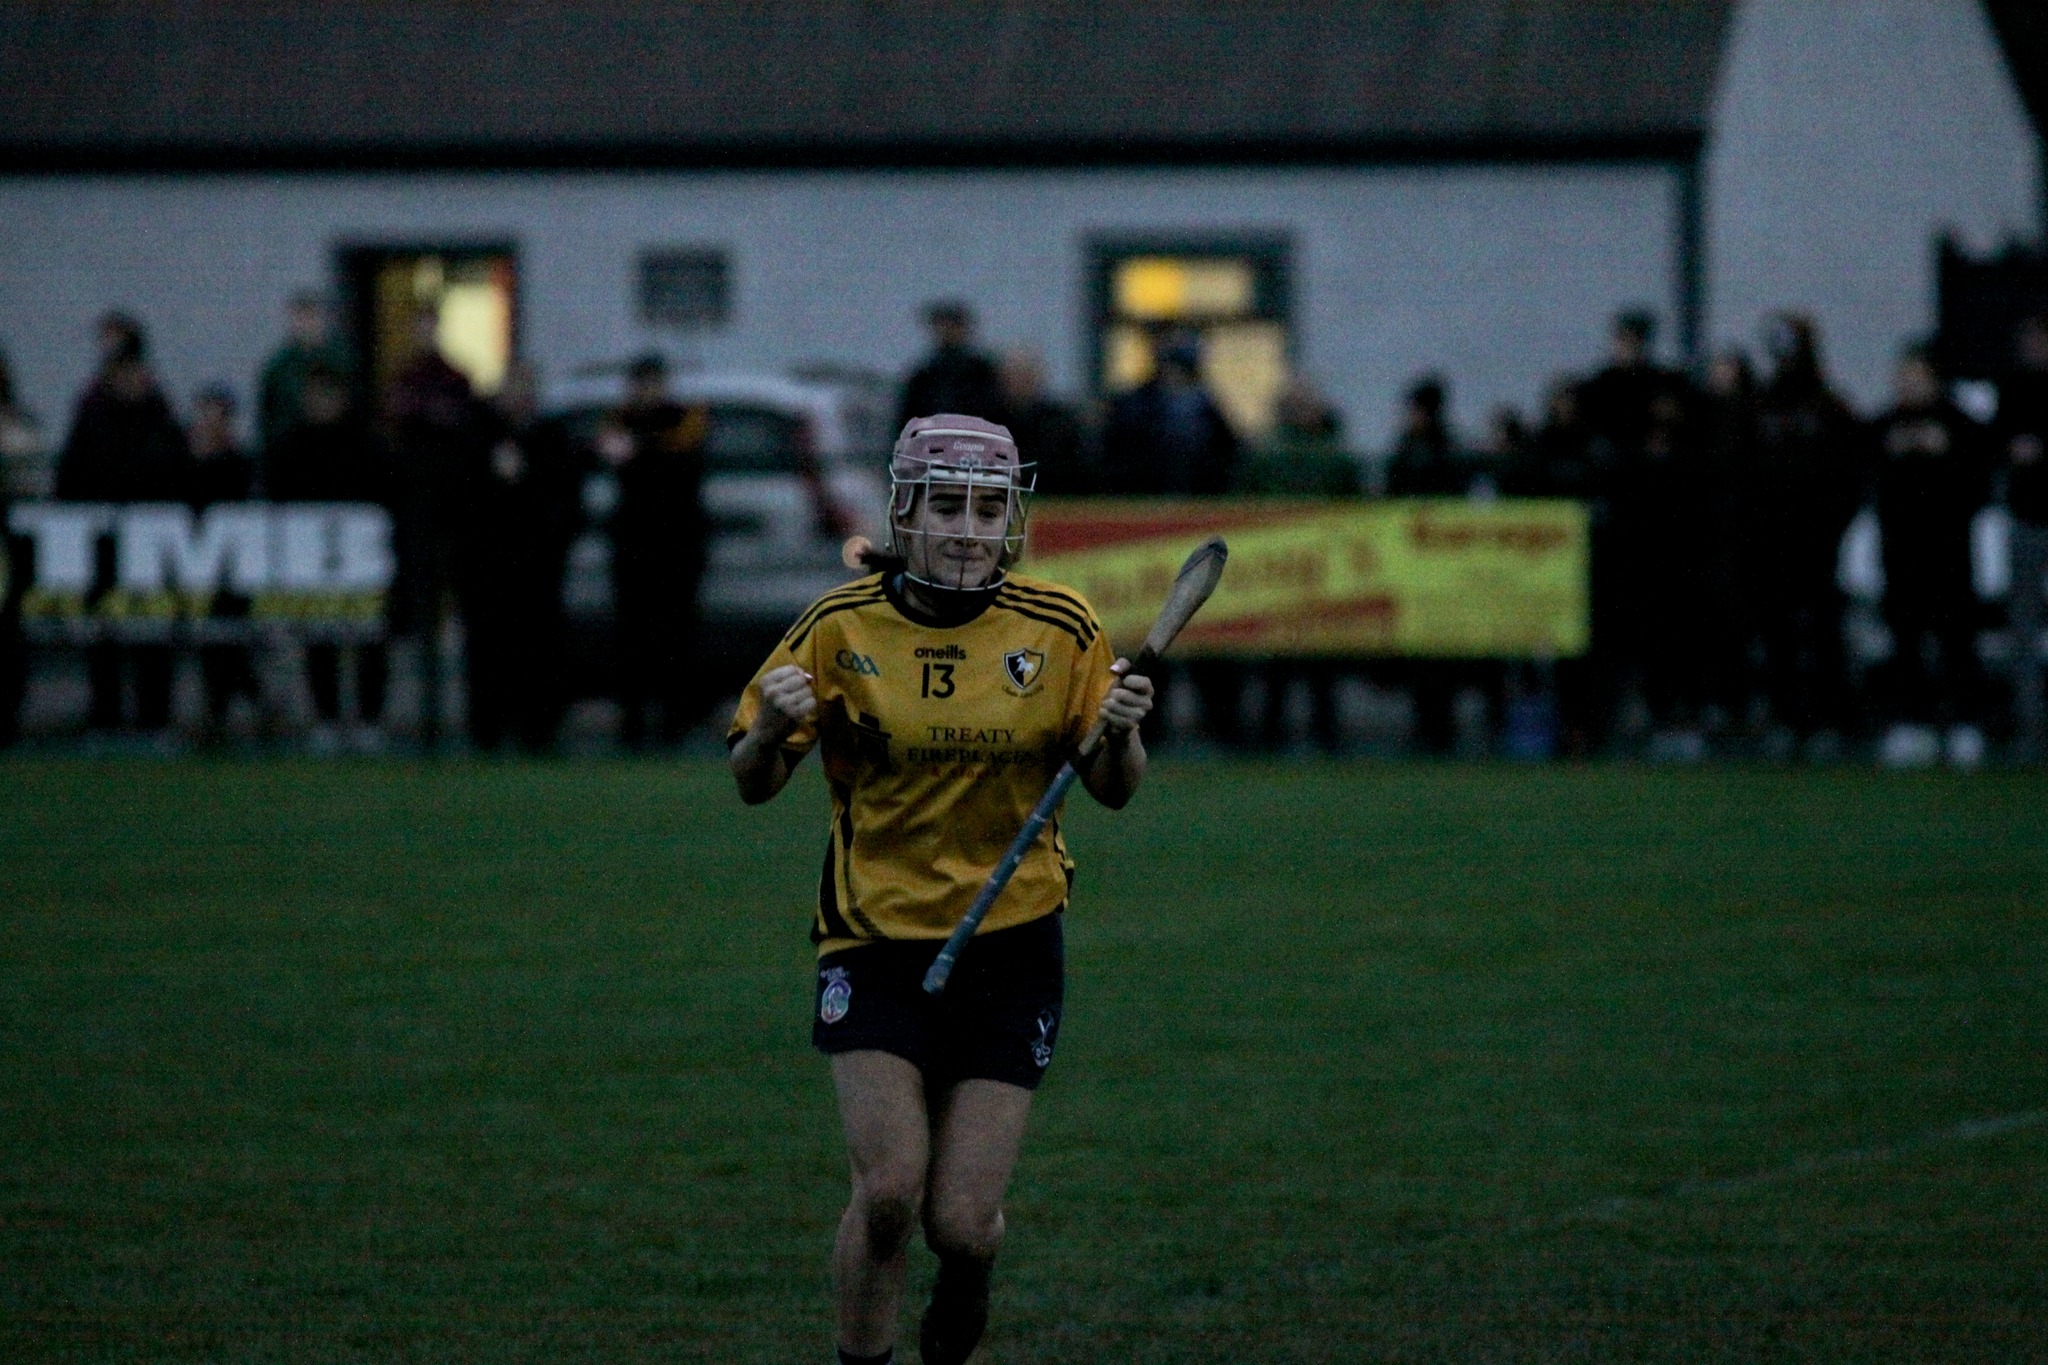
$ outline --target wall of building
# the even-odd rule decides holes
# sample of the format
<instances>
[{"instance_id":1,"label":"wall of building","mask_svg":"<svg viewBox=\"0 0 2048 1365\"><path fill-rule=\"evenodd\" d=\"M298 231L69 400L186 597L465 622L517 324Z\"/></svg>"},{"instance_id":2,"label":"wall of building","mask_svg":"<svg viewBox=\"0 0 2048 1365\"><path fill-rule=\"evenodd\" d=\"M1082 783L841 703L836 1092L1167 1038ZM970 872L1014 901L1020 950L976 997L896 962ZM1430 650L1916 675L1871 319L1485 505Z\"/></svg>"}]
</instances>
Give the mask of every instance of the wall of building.
<instances>
[{"instance_id":1,"label":"wall of building","mask_svg":"<svg viewBox=\"0 0 2048 1365\"><path fill-rule=\"evenodd\" d=\"M0 331L27 403L60 428L91 364L89 323L109 306L133 309L151 326L160 369L177 397L218 378L247 393L292 291L331 284L337 245L507 238L521 251L523 349L553 375L667 343L714 367L772 369L821 360L898 372L922 349L917 306L938 295L966 297L981 310L987 342L1041 347L1060 389L1078 393L1085 385L1087 241L1091 234L1286 232L1293 242L1295 316L1302 368L1332 393L1362 444L1383 445L1402 386L1426 368L1451 376L1458 417L1475 426L1493 403L1533 405L1556 370L1598 363L1611 313L1644 302L1670 317L1675 297L1675 195L1670 172L1654 167L451 174L24 177L0 183ZM634 317L634 262L644 246L723 245L734 262L734 316L728 328L687 342L645 331Z\"/></svg>"},{"instance_id":2,"label":"wall of building","mask_svg":"<svg viewBox=\"0 0 2048 1365\"><path fill-rule=\"evenodd\" d=\"M1932 330L1935 318L1934 237L1948 229L1979 251L2039 233L2041 150L1989 23L1977 0L1744 0L1731 27L1712 119L1706 179L1709 336L1718 344L1754 344L1769 313L1791 307L1818 315L1834 372L1852 400L1867 408L1883 402L1898 345Z\"/></svg>"}]
</instances>

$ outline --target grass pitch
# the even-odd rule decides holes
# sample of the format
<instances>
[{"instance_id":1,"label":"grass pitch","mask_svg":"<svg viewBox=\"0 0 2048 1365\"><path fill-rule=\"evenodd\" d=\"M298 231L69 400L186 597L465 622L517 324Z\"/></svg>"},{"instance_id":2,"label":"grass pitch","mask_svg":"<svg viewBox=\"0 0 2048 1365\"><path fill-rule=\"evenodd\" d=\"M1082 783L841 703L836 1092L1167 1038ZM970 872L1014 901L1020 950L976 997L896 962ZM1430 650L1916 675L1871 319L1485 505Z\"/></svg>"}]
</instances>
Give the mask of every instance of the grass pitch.
<instances>
[{"instance_id":1,"label":"grass pitch","mask_svg":"<svg viewBox=\"0 0 2048 1365\"><path fill-rule=\"evenodd\" d=\"M1081 878L1071 922L1069 1017L1014 1191L987 1362L2048 1361L2048 780L1696 769L1164 765L1130 812L1069 808ZM807 916L824 824L814 773L769 808L741 809L716 765L176 765L0 764L0 1360L17 1361L824 1362L830 1354L826 1251L844 1176L822 1062L808 1051Z\"/></svg>"}]
</instances>

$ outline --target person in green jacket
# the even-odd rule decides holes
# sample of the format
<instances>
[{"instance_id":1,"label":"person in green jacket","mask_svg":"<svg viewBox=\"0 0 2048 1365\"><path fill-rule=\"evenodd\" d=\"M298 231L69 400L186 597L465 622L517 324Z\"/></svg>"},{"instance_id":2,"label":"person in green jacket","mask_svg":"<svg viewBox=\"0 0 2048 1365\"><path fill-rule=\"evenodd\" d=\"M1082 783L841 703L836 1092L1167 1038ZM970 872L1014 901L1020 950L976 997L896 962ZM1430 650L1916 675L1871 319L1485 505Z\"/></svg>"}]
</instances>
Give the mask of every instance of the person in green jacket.
<instances>
[{"instance_id":1,"label":"person in green jacket","mask_svg":"<svg viewBox=\"0 0 2048 1365\"><path fill-rule=\"evenodd\" d=\"M347 351L332 334L327 302L317 294L299 293L292 298L287 309L287 338L266 363L259 381L258 433L264 450L268 451L285 435L304 420L303 397L309 372L316 367L348 377L353 371Z\"/></svg>"},{"instance_id":2,"label":"person in green jacket","mask_svg":"<svg viewBox=\"0 0 2048 1365\"><path fill-rule=\"evenodd\" d=\"M1293 379L1277 400L1275 430L1240 462L1233 490L1241 493L1343 497L1358 496L1362 491L1361 464L1344 450L1341 419L1306 379Z\"/></svg>"}]
</instances>

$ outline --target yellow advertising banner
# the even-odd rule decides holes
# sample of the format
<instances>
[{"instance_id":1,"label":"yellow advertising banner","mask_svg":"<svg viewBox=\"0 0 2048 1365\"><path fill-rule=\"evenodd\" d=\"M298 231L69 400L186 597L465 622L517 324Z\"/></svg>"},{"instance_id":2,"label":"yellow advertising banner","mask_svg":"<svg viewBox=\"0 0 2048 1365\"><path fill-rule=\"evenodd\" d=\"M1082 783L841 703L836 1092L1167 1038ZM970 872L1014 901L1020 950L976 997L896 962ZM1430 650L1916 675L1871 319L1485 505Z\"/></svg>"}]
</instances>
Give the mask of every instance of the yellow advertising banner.
<instances>
[{"instance_id":1,"label":"yellow advertising banner","mask_svg":"<svg viewBox=\"0 0 2048 1365\"><path fill-rule=\"evenodd\" d=\"M1230 544L1229 566L1214 596L1175 646L1187 656L1360 655L1484 658L1564 658L1583 653L1588 644L1587 519L1584 507L1570 501L1425 499L1348 502L1285 498L1170 500L1045 498L1033 506L1024 571L1073 587L1091 602L1117 647L1131 651L1142 640L1183 558L1207 534L1223 534Z\"/></svg>"}]
</instances>

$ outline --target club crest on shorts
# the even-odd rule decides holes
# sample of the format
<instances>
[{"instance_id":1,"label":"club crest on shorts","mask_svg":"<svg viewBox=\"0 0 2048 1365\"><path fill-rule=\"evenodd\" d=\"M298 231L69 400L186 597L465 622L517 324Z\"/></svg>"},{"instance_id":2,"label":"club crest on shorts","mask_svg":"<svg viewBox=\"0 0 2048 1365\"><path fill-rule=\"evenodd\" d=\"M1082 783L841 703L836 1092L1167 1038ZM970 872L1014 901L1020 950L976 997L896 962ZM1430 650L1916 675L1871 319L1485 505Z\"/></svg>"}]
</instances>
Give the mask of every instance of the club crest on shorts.
<instances>
[{"instance_id":1,"label":"club crest on shorts","mask_svg":"<svg viewBox=\"0 0 2048 1365\"><path fill-rule=\"evenodd\" d=\"M1029 692L1040 679L1046 658L1043 652L1027 648L1022 648L1005 653L1002 660L1005 671L1012 684L1021 692Z\"/></svg>"},{"instance_id":2,"label":"club crest on shorts","mask_svg":"<svg viewBox=\"0 0 2048 1365\"><path fill-rule=\"evenodd\" d=\"M842 967L824 969L821 975L824 985L820 995L819 1016L822 1023L829 1025L836 1024L846 1017L850 1006L852 989L847 970Z\"/></svg>"},{"instance_id":3,"label":"club crest on shorts","mask_svg":"<svg viewBox=\"0 0 2048 1365\"><path fill-rule=\"evenodd\" d=\"M1056 1041L1058 1028L1058 1016L1051 1010L1041 1011L1036 1021L1037 1036L1030 1046L1035 1065L1041 1070L1049 1066Z\"/></svg>"}]
</instances>

